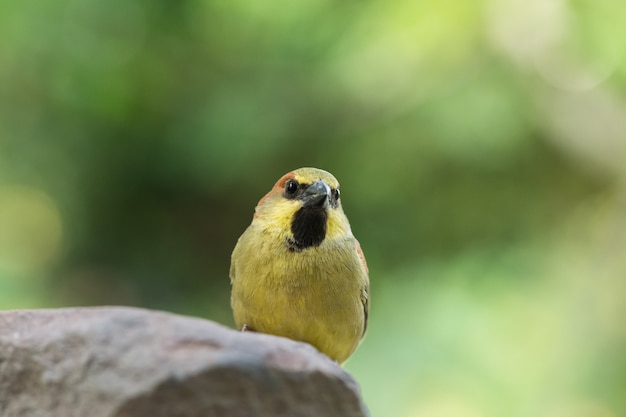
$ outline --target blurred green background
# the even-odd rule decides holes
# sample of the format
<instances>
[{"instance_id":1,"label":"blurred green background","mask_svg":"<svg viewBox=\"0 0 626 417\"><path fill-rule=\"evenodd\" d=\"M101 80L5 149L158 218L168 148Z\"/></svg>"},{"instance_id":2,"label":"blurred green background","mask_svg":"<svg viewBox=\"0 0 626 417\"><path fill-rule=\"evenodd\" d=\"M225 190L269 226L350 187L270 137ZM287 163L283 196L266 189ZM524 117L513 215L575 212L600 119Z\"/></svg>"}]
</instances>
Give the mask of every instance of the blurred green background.
<instances>
[{"instance_id":1,"label":"blurred green background","mask_svg":"<svg viewBox=\"0 0 626 417\"><path fill-rule=\"evenodd\" d=\"M616 0L388 1L183 1L62 0L0 2L0 309L113 304L132 305L202 316L230 325L228 259L239 235L250 222L255 203L283 173L301 166L316 166L330 171L341 180L344 207L367 256L371 277L372 306L368 336L346 366L362 386L364 398L374 416L425 417L614 417L626 415L626 3Z\"/></svg>"}]
</instances>

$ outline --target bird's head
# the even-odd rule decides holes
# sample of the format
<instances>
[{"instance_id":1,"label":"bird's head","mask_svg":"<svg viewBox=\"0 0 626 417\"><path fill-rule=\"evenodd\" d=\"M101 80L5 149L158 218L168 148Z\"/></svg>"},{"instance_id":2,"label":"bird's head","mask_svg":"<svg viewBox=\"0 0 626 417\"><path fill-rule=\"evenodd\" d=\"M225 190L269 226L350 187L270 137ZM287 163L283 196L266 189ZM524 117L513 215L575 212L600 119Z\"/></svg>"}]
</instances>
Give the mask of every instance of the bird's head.
<instances>
[{"instance_id":1,"label":"bird's head","mask_svg":"<svg viewBox=\"0 0 626 417\"><path fill-rule=\"evenodd\" d=\"M319 246L326 241L352 236L348 221L341 207L339 185L337 179L331 174L323 170L315 168L301 168L290 172L281 177L270 191L258 203L253 221L266 231L284 239L290 250L297 251Z\"/></svg>"}]
</instances>

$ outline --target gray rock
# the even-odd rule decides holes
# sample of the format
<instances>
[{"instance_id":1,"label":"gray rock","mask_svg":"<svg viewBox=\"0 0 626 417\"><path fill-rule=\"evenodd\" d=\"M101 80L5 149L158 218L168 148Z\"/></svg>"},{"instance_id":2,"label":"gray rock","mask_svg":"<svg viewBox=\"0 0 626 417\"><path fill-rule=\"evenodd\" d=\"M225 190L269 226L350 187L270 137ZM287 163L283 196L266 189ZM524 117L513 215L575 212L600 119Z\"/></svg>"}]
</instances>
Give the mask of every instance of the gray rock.
<instances>
[{"instance_id":1,"label":"gray rock","mask_svg":"<svg viewBox=\"0 0 626 417\"><path fill-rule=\"evenodd\" d=\"M187 417L302 416L367 416L368 412L361 399L357 384L342 368L309 345L273 336L248 332L242 333L206 320L134 308L114 307L98 307L0 312L0 417L7 417L138 417L183 416Z\"/></svg>"}]
</instances>

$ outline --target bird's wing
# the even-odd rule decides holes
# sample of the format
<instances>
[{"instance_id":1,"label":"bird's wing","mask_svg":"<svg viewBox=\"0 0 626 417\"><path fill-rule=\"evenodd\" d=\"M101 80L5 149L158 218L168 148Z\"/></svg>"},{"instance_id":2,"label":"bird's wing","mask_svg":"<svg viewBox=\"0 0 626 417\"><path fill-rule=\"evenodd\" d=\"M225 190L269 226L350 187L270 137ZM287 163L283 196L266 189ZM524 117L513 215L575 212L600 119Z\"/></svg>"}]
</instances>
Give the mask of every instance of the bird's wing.
<instances>
[{"instance_id":1,"label":"bird's wing","mask_svg":"<svg viewBox=\"0 0 626 417\"><path fill-rule=\"evenodd\" d=\"M359 241L355 239L357 253L364 267L367 274L369 273L368 267L362 250L360 245Z\"/></svg>"},{"instance_id":2,"label":"bird's wing","mask_svg":"<svg viewBox=\"0 0 626 417\"><path fill-rule=\"evenodd\" d=\"M235 259L237 259L237 253L240 251L241 237L240 237L231 255L231 263L229 273L230 281L231 285L232 285L236 278L236 265Z\"/></svg>"},{"instance_id":3,"label":"bird's wing","mask_svg":"<svg viewBox=\"0 0 626 417\"><path fill-rule=\"evenodd\" d=\"M364 267L366 273L365 280L365 286L361 290L360 298L363 305L364 317L364 323L362 336L364 335L367 328L369 309L369 278L368 276L369 272L367 264L362 250L359 242L355 238L357 253Z\"/></svg>"},{"instance_id":4,"label":"bird's wing","mask_svg":"<svg viewBox=\"0 0 626 417\"><path fill-rule=\"evenodd\" d=\"M363 337L366 331L368 322L369 304L369 282L366 287L362 288L361 295L361 301L363 305L364 317L364 321L362 337Z\"/></svg>"}]
</instances>

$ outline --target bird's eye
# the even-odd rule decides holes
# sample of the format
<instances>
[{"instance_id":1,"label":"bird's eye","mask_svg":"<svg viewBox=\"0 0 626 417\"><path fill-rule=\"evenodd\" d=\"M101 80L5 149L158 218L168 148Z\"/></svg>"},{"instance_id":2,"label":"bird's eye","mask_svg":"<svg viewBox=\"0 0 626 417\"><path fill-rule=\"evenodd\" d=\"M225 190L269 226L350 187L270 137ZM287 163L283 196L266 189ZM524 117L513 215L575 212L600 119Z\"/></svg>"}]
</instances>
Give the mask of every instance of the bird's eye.
<instances>
[{"instance_id":1,"label":"bird's eye","mask_svg":"<svg viewBox=\"0 0 626 417\"><path fill-rule=\"evenodd\" d=\"M289 180L285 185L285 191L288 196L293 196L297 191L299 187L299 185L297 181L293 180Z\"/></svg>"},{"instance_id":2,"label":"bird's eye","mask_svg":"<svg viewBox=\"0 0 626 417\"><path fill-rule=\"evenodd\" d=\"M334 189L333 192L333 199L336 201L338 201L340 196L340 192L339 189Z\"/></svg>"}]
</instances>

